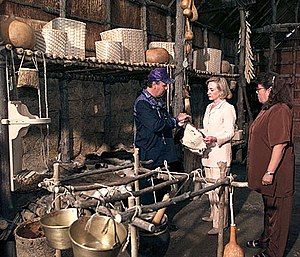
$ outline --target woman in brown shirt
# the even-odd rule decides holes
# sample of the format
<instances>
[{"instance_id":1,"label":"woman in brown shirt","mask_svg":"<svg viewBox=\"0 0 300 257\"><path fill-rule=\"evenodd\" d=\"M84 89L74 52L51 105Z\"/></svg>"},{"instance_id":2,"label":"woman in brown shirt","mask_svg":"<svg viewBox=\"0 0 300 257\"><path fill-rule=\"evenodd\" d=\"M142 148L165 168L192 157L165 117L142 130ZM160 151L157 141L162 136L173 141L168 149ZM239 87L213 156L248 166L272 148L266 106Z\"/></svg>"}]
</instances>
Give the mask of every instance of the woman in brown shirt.
<instances>
[{"instance_id":1,"label":"woman in brown shirt","mask_svg":"<svg viewBox=\"0 0 300 257\"><path fill-rule=\"evenodd\" d=\"M284 253L287 240L292 208L292 198L294 191L294 154L292 140L292 101L287 80L276 78L274 83L266 76L259 80L257 88L258 99L263 105L262 110L250 127L249 133L248 152L248 180L249 188L262 194L264 205L264 230L260 238L256 240L248 241L247 246L253 248L260 248L264 250L252 257L282 257Z\"/></svg>"}]
</instances>

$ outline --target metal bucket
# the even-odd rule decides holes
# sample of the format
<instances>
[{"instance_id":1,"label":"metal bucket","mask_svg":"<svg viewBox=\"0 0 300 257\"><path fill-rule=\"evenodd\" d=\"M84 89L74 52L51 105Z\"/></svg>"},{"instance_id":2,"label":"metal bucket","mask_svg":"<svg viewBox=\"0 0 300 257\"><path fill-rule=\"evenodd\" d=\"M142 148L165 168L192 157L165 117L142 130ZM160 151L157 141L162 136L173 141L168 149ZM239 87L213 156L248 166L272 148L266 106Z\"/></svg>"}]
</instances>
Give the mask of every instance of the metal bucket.
<instances>
[{"instance_id":1,"label":"metal bucket","mask_svg":"<svg viewBox=\"0 0 300 257\"><path fill-rule=\"evenodd\" d=\"M72 223L78 219L79 214L77 208L71 208L67 209L64 209L47 214L41 218L40 222L44 231L48 244L52 247L56 249L63 250L71 248L71 242L69 237L68 230Z\"/></svg>"},{"instance_id":2,"label":"metal bucket","mask_svg":"<svg viewBox=\"0 0 300 257\"><path fill-rule=\"evenodd\" d=\"M71 226L69 230L69 234L72 244L73 251L74 257L116 257L119 253L121 247L125 240L127 236L127 231L124 225L115 221L107 216L94 215L91 217L83 217L74 222Z\"/></svg>"}]
</instances>

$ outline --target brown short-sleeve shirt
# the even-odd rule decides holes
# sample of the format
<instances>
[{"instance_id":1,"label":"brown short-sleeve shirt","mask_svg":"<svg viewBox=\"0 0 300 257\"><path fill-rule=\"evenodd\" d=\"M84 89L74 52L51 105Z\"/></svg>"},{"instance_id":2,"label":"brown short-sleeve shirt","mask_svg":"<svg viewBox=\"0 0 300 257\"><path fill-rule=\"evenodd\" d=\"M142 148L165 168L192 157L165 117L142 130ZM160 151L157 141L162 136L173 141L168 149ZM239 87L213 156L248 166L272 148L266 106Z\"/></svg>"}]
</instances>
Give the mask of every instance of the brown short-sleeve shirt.
<instances>
[{"instance_id":1,"label":"brown short-sleeve shirt","mask_svg":"<svg viewBox=\"0 0 300 257\"><path fill-rule=\"evenodd\" d=\"M292 195L294 191L294 154L292 140L292 112L286 104L276 104L269 109L261 112L260 113L250 127L249 131L248 152L247 169L248 167L248 183L250 188L263 194L266 195L279 197ZM283 143L289 143L283 157L275 173L272 185L262 185L262 178L266 171L271 157L273 145L274 146Z\"/></svg>"}]
</instances>

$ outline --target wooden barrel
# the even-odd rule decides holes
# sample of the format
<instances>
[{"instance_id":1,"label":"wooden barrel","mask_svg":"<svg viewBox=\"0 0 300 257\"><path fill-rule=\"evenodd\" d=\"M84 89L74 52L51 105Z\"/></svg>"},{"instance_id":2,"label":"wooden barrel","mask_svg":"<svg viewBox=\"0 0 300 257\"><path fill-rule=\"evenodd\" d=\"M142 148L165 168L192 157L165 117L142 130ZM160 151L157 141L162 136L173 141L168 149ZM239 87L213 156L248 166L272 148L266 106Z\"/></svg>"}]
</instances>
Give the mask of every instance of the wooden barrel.
<instances>
[{"instance_id":1,"label":"wooden barrel","mask_svg":"<svg viewBox=\"0 0 300 257\"><path fill-rule=\"evenodd\" d=\"M167 50L163 48L151 48L146 51L146 62L153 63L159 63L164 64L169 62L170 56Z\"/></svg>"},{"instance_id":2,"label":"wooden barrel","mask_svg":"<svg viewBox=\"0 0 300 257\"><path fill-rule=\"evenodd\" d=\"M34 30L27 24L23 22L12 16L8 16L10 17L3 18L1 21L0 26L0 40L2 44L11 44L16 47L20 47L26 49L33 49L36 41L35 36Z\"/></svg>"},{"instance_id":3,"label":"wooden barrel","mask_svg":"<svg viewBox=\"0 0 300 257\"><path fill-rule=\"evenodd\" d=\"M35 221L33 222L25 222L18 225L14 232L16 244L17 257L31 257L35 256L42 257L55 257L55 249L54 249L47 245L46 239L40 225L39 221Z\"/></svg>"}]
</instances>

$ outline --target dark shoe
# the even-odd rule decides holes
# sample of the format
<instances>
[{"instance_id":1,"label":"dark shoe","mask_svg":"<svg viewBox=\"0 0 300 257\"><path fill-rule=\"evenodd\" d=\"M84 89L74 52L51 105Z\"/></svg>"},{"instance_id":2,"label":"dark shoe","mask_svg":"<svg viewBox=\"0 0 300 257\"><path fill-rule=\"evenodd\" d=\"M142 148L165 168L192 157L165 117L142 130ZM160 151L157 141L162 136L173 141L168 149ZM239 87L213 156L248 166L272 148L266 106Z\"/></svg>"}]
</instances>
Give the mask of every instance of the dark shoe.
<instances>
[{"instance_id":1,"label":"dark shoe","mask_svg":"<svg viewBox=\"0 0 300 257\"><path fill-rule=\"evenodd\" d=\"M217 235L219 233L219 229L217 228L213 228L206 233L209 235Z\"/></svg>"},{"instance_id":2,"label":"dark shoe","mask_svg":"<svg viewBox=\"0 0 300 257\"><path fill-rule=\"evenodd\" d=\"M268 255L265 251L254 255L252 256L254 257L270 257L270 255Z\"/></svg>"},{"instance_id":3,"label":"dark shoe","mask_svg":"<svg viewBox=\"0 0 300 257\"><path fill-rule=\"evenodd\" d=\"M267 243L262 243L258 240L250 240L252 241L248 241L246 244L246 245L248 248L261 249L265 249L267 247Z\"/></svg>"}]
</instances>

